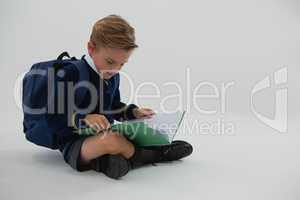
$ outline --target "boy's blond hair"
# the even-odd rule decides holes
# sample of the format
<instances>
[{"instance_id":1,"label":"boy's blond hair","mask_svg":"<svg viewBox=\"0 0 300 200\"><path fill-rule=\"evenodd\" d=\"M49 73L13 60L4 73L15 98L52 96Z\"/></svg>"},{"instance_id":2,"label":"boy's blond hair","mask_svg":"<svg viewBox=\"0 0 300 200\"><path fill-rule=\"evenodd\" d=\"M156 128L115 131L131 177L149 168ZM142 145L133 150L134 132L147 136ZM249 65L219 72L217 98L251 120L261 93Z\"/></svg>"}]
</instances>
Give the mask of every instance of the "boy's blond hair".
<instances>
[{"instance_id":1,"label":"boy's blond hair","mask_svg":"<svg viewBox=\"0 0 300 200\"><path fill-rule=\"evenodd\" d=\"M133 27L131 27L127 21L121 17L117 15L110 15L108 16L103 18L99 20L94 24L90 38L90 42L92 42L96 47L97 48L101 47L110 48L115 48L119 49L130 50L138 47L138 46L135 42L135 31Z\"/></svg>"}]
</instances>

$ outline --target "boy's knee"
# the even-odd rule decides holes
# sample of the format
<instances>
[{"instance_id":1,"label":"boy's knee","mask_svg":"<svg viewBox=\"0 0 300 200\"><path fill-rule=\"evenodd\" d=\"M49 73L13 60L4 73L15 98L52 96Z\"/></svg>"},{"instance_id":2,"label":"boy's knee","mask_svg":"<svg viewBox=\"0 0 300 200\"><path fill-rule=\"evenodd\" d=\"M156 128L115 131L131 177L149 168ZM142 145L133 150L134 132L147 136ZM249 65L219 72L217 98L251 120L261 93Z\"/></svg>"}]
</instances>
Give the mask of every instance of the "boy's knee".
<instances>
[{"instance_id":1,"label":"boy's knee","mask_svg":"<svg viewBox=\"0 0 300 200\"><path fill-rule=\"evenodd\" d=\"M123 136L117 133L111 132L107 134L103 137L103 143L104 147L108 153L109 154L120 154L122 151L123 146L124 142L123 143L124 138Z\"/></svg>"}]
</instances>

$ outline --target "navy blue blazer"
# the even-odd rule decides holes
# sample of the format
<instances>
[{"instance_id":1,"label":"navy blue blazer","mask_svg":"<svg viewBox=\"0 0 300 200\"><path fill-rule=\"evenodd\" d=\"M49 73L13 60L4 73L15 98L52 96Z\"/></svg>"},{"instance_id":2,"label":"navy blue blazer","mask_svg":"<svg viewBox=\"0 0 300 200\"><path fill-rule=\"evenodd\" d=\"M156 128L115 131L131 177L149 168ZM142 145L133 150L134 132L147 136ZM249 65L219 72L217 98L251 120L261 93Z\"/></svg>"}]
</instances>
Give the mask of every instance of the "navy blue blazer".
<instances>
[{"instance_id":1,"label":"navy blue blazer","mask_svg":"<svg viewBox=\"0 0 300 200\"><path fill-rule=\"evenodd\" d=\"M114 123L114 120L121 121L134 119L134 114L133 116L132 110L137 107L135 104L131 104L127 105L121 101L119 86L120 84L120 77L119 73L118 73L108 80L104 80L100 78L100 77L84 59L84 57L82 58L88 69L89 73L89 80L90 84L94 86L97 92L93 95L97 97L97 103L94 107L91 112L87 113L80 114L80 113L76 114L75 121L76 126L78 127L80 126L79 121L81 119L87 114L104 114L110 123ZM84 101L80 105L76 105L79 109L84 109L91 105L91 97L90 92L85 93ZM73 74L73 78L75 76L78 80L78 71L75 70L75 75ZM74 73L74 67L71 71Z\"/></svg>"}]
</instances>

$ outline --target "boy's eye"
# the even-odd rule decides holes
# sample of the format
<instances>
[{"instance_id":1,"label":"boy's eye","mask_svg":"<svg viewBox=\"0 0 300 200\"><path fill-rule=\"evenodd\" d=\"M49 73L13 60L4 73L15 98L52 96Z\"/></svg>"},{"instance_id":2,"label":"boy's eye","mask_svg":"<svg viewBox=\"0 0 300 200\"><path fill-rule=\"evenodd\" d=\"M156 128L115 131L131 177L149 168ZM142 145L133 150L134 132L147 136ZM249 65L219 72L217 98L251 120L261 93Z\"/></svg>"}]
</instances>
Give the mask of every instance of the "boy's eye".
<instances>
[{"instance_id":1,"label":"boy's eye","mask_svg":"<svg viewBox=\"0 0 300 200\"><path fill-rule=\"evenodd\" d=\"M106 60L107 64L112 65L114 63L112 61Z\"/></svg>"}]
</instances>

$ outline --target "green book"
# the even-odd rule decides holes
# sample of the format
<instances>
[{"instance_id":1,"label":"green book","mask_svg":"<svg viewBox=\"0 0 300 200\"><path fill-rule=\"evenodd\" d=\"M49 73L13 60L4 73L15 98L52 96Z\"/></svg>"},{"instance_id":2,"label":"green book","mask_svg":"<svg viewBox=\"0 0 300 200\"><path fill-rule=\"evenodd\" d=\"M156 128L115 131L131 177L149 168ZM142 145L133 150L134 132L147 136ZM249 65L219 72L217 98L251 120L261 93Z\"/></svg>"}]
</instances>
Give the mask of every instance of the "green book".
<instances>
[{"instance_id":1,"label":"green book","mask_svg":"<svg viewBox=\"0 0 300 200\"><path fill-rule=\"evenodd\" d=\"M113 124L108 130L116 131L125 136L128 140L132 141L135 145L140 146L164 145L169 144L173 141L173 139L177 132L184 117L185 111L179 112L168 114L163 113L159 114L155 114L152 118L148 119L141 119L125 121L121 123ZM77 134L84 135L94 135L98 134L94 129L90 128L85 128L83 129L79 129L75 131Z\"/></svg>"}]
</instances>

